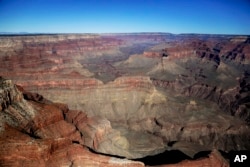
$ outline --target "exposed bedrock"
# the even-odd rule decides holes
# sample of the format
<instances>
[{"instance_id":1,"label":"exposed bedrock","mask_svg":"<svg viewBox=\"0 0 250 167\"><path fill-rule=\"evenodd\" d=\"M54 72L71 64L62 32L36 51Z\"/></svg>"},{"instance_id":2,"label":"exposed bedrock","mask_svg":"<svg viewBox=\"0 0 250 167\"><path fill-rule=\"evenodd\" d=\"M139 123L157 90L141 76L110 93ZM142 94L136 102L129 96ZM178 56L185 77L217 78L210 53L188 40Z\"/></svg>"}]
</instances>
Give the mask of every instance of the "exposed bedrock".
<instances>
[{"instance_id":1,"label":"exposed bedrock","mask_svg":"<svg viewBox=\"0 0 250 167\"><path fill-rule=\"evenodd\" d=\"M217 103L221 110L234 116L236 116L248 122L249 122L250 118L249 105L249 90L248 77L243 77L243 78L239 80L239 86L234 87L230 89L222 90L224 89L216 86L213 86L202 83L196 82L194 84L186 86L184 83L185 83L185 79L181 80L169 81L154 79L152 79L153 84L158 87L161 87L167 89L172 89L176 91L176 92L189 97L194 97L203 99L211 101Z\"/></svg>"},{"instance_id":2,"label":"exposed bedrock","mask_svg":"<svg viewBox=\"0 0 250 167\"><path fill-rule=\"evenodd\" d=\"M1 79L1 92L8 92L6 93L1 93L2 104L4 104L1 110L1 122L4 128L5 123L23 132L28 134L33 137L38 138L61 138L59 137L71 138L71 137L75 138L74 140L81 142L80 134L76 130L75 126L68 123L64 120L63 114L60 108L64 105L60 104L56 104L49 102L49 103L39 100L33 99L28 101L24 99L22 94L13 83L9 80ZM11 101L7 100L11 99Z\"/></svg>"},{"instance_id":3,"label":"exposed bedrock","mask_svg":"<svg viewBox=\"0 0 250 167\"><path fill-rule=\"evenodd\" d=\"M96 116L92 117L87 117L83 112L79 111L71 111L66 113L66 120L74 124L80 132L84 140L84 144L89 147L98 152L112 155L116 155L129 158L140 158L146 156L144 155L149 155L156 154L164 150L164 145L162 139L156 136L144 133L138 133L130 131L127 129L114 129L111 125L110 121L105 118L100 117Z\"/></svg>"},{"instance_id":4,"label":"exposed bedrock","mask_svg":"<svg viewBox=\"0 0 250 167\"><path fill-rule=\"evenodd\" d=\"M47 100L41 100L42 98L37 99L36 97L41 95L31 94L24 99L22 94L10 80L6 80L1 78L0 83L1 87L0 92L1 101L0 120L0 165L3 166L101 166L106 166L110 167L119 166L128 166L135 167L144 166L144 163L95 154L90 152L84 145L88 143L87 137L82 135L82 131L79 131L77 126L69 122L69 118L67 113L74 112L69 110L67 106L63 104L53 103ZM86 128L83 132L90 132L87 134L97 134L97 138L95 144L98 144L98 139L102 139L103 122L109 122L104 119L100 119L95 124L95 119L89 118L83 124L88 124L90 128ZM66 122L64 119L65 114L67 114ZM27 95L28 91L23 93ZM81 114L85 114L82 111Z\"/></svg>"},{"instance_id":5,"label":"exposed bedrock","mask_svg":"<svg viewBox=\"0 0 250 167\"><path fill-rule=\"evenodd\" d=\"M110 156L119 156L131 159L154 155L167 151L179 150L191 158L200 151L207 151L213 148L225 151L250 149L249 108L249 39L231 39L231 37L205 37L199 40L191 36L172 36L170 41L169 36L131 35L122 35L58 36L47 36L10 37L1 37L0 48L0 75L13 79L13 81L1 79L0 102L0 128L2 139L12 136L19 136L27 141L32 141L30 149L35 152L33 158L45 165L57 163L61 165L72 166L83 163L84 165L101 166L105 163L111 166L115 163L134 166L143 166L142 163L116 158L110 158ZM27 158L30 145L14 138L7 144L13 152L19 149L15 142L20 143L27 152L24 157L17 152L13 157L19 159L14 163L10 152L3 149L4 154L0 155L1 160L10 164L33 163ZM93 159L95 153L101 153L109 156L100 155L100 160ZM206 165L215 159L208 158L203 161ZM6 144L3 139L1 145ZM213 152L211 156L218 155ZM69 107L61 103L67 103ZM20 85L16 87L13 83ZM92 154L88 149L92 149Z\"/></svg>"},{"instance_id":6,"label":"exposed bedrock","mask_svg":"<svg viewBox=\"0 0 250 167\"><path fill-rule=\"evenodd\" d=\"M158 90L155 86L169 86L169 83L152 80L148 77L134 76L136 77L121 77L107 84L103 84L94 80L88 80L92 82L74 82L83 88L75 90L68 88L71 93L65 96L65 92L57 91L53 89L44 90L43 92L50 91L57 95L50 98L54 100L64 101L71 98L70 107L78 107L83 109L91 118L82 125L74 124L80 131L87 146L98 152L122 156L130 158L139 158L144 156L158 153L168 149L173 149L178 148L192 157L196 152L214 147L225 151L246 149L250 148L248 142L249 136L247 132L249 131L248 126L243 122L231 116L224 114L216 103L208 102L222 97L217 97L214 89L207 86L194 85L192 89L183 89L183 93L187 96L181 96L175 95L174 91L170 93ZM50 131L50 126L43 125L43 122L40 123L40 130L36 125L38 124L31 122L28 127L38 136L41 137L54 133L46 131L48 134L41 134L45 129ZM172 147L165 146L171 141L190 142L186 144L193 148L189 148L186 152L177 144ZM61 127L60 119L63 119L62 115L58 118L58 122L54 127ZM91 130L83 131L88 129L90 120L92 120ZM223 101L230 100L227 94ZM52 86L48 81L46 87L50 88ZM75 88L78 86L70 83L67 83ZM81 126L86 127L81 133ZM190 96L194 97L190 101ZM34 107L39 108L39 104ZM99 125L103 128L101 131ZM151 141L157 141L155 144ZM48 103L46 106L51 107ZM74 128L70 131L74 132ZM146 146L148 150L144 150ZM134 142L135 140L139 143Z\"/></svg>"},{"instance_id":7,"label":"exposed bedrock","mask_svg":"<svg viewBox=\"0 0 250 167\"><path fill-rule=\"evenodd\" d=\"M177 149L182 151L191 157L198 152L212 147L221 149L234 147L236 141L238 149L243 149L247 147L244 139L249 141L249 128L240 120L237 122L230 117L216 113L217 119L214 114L208 112L204 113L199 111L204 107L201 101L189 101L185 105L185 99L182 99L182 105L178 106L179 102L172 98L167 99L153 87L151 93L144 102L153 108L152 105L158 106L152 110L151 118L147 118L143 113L141 118L131 117L126 124L121 121L112 123L108 120L100 116L88 116L85 112L74 110L69 110L67 106L63 104L53 103L44 99L38 95L30 94L24 91L26 99L23 99L22 94L16 87L10 80L1 79L1 103L6 105L2 109L0 114L1 122L0 141L1 147L0 161L2 166L21 166L24 164L30 166L46 166L50 165L57 166L83 165L92 166L144 166L143 163L122 159L93 154L86 148L83 145L87 146L98 152L114 155L137 158L161 152L165 150ZM157 104L171 100L173 102L163 105L165 110L158 111L159 107ZM218 160L213 159L202 160L203 164L214 163ZM180 164L197 164L201 161L185 161ZM213 117L213 121L204 120L204 114L208 117ZM177 114L171 111L174 107L178 108ZM207 123L206 127L200 126ZM146 80L148 83L150 86L150 80ZM177 106L168 105L173 103ZM221 160L220 164L225 162ZM211 108L215 109L216 105ZM155 117L156 112L158 117Z\"/></svg>"},{"instance_id":8,"label":"exposed bedrock","mask_svg":"<svg viewBox=\"0 0 250 167\"><path fill-rule=\"evenodd\" d=\"M191 157L200 150L206 150L212 147L226 151L235 150L248 149L249 129L247 125L242 121L221 111L221 107L216 102L221 98L226 101L233 102L235 93L225 95L219 90L220 96L217 96L215 88L204 85L194 85L189 89L181 87L174 87L179 84L172 85L172 92L161 91L156 87L171 88L171 83L162 82L158 80L153 80L148 77L135 76L133 77L121 77L110 83L106 84L92 80L92 82L74 82L82 86L80 90L69 89L72 94L64 95L64 92L57 91L53 89L43 90L44 92L51 91L57 95L57 100L65 100L71 96L71 107L78 107L84 109L90 118L81 118L86 121L82 124L73 121L81 133L87 145L95 151L115 155L124 156L129 158L136 157L138 158L147 155L159 153L167 149L180 149ZM79 116L77 115L71 119L80 119L82 114L78 112ZM174 141L179 141L171 147L166 145ZM184 143L189 148L186 150L180 145ZM184 89L177 94L174 90ZM93 122L90 129L88 121ZM72 87L77 88L77 84ZM86 88L83 84L87 84ZM153 141L157 141L155 145ZM144 150L146 146L148 150ZM88 85L87 83L93 83ZM232 96L232 99L228 98ZM135 140L139 143L134 142Z\"/></svg>"},{"instance_id":9,"label":"exposed bedrock","mask_svg":"<svg viewBox=\"0 0 250 167\"><path fill-rule=\"evenodd\" d=\"M102 37L98 35L89 35L83 35L66 35L56 35L26 36L22 37L18 36L5 37L1 37L0 50L0 61L3 62L0 66L0 75L11 79L17 82L22 82L35 80L44 81L59 79L69 79L84 78L93 76L96 74L89 70L97 68L97 64L93 58L100 58L100 62L107 57L114 57L120 59L128 55L119 50L120 45L125 45L123 41L115 38L106 37ZM118 73L114 73L114 76L119 75Z\"/></svg>"},{"instance_id":10,"label":"exposed bedrock","mask_svg":"<svg viewBox=\"0 0 250 167\"><path fill-rule=\"evenodd\" d=\"M0 160L0 165L4 167L7 166L21 166L40 167L53 166L57 167L66 166L86 166L101 167L105 166L110 167L122 167L126 166L131 167L142 167L145 165L141 162L131 161L126 159L122 159L100 155L92 153L85 147L79 144L74 144L69 140L64 138L50 139L35 139L28 136L16 130L7 127L5 133L1 133L0 142L0 153L1 151ZM6 132L6 136L4 136Z\"/></svg>"}]
</instances>

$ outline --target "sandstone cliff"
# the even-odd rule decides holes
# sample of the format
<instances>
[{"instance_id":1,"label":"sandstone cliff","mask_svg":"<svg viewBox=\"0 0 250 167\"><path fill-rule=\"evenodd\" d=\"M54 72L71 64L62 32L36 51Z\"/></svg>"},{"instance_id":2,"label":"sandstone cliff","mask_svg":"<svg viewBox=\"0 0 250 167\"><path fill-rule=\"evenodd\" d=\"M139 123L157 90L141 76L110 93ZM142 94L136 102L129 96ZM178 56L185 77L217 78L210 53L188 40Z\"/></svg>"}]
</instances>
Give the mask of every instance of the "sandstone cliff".
<instances>
[{"instance_id":1,"label":"sandstone cliff","mask_svg":"<svg viewBox=\"0 0 250 167\"><path fill-rule=\"evenodd\" d=\"M63 104L54 103L45 99L40 95L31 93L24 91L21 87L17 88L11 81L1 78L0 83L1 108L0 115L1 120L0 139L0 162L1 166L96 166L105 166L109 167L118 166L134 167L145 166L140 162L117 158L92 153L84 146L92 147L93 149L100 148L106 149L112 147L112 142L105 146L105 142L112 139L115 143L111 150L118 146L125 151L128 143L126 145L126 138L119 136L122 134L117 130L113 130L108 120L102 118L92 117L88 117L85 112L69 110L67 106ZM219 166L227 166L227 162L222 158L219 153L215 151L211 155L209 159L190 161L184 161L179 165L194 165L202 163L211 166L216 163ZM134 141L140 136L135 136ZM156 142L156 137L151 140Z\"/></svg>"},{"instance_id":2,"label":"sandstone cliff","mask_svg":"<svg viewBox=\"0 0 250 167\"><path fill-rule=\"evenodd\" d=\"M28 138L36 143L32 149L39 150L41 145L45 151L39 152L34 156L45 164L54 162L49 157L66 156L58 151L56 155L50 146L59 145L69 145L69 151L74 148L88 152L87 145L93 152L130 158L139 158L160 153L167 150L180 150L191 158L198 152L209 150L213 148L225 151L249 149L249 122L250 118L249 105L249 37L192 35L134 34L78 35L56 35L26 36L9 36L1 37L0 48L0 75L14 80L2 80L3 86L0 100L1 108L1 127L6 137L6 129L14 133L24 133ZM75 152L73 158L69 158L65 163L73 163ZM67 103L70 109L66 106L60 103ZM21 86L16 87L12 82ZM107 159L101 162L106 163ZM120 162L120 158L115 160ZM6 155L10 155L9 151Z\"/></svg>"},{"instance_id":3,"label":"sandstone cliff","mask_svg":"<svg viewBox=\"0 0 250 167\"><path fill-rule=\"evenodd\" d=\"M73 124L69 123L64 120L64 113L73 112L68 109L66 105L53 103L46 100L33 98L38 96L27 95L26 91L26 101L23 97L22 94L12 82L1 78L0 83L1 110L0 111L1 126L0 133L0 165L3 166L111 166L144 166L143 163L122 159L99 155L91 153L83 144L87 142L81 137L80 133ZM97 130L101 130L99 127Z\"/></svg>"}]
</instances>

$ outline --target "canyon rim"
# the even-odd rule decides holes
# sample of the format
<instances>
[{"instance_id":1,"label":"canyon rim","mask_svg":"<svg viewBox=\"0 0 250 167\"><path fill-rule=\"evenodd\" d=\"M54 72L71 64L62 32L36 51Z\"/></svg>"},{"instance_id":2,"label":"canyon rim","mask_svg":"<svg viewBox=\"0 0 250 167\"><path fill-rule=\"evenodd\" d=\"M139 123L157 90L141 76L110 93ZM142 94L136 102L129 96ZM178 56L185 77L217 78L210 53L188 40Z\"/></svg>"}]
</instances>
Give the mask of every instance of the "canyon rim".
<instances>
[{"instance_id":1,"label":"canyon rim","mask_svg":"<svg viewBox=\"0 0 250 167\"><path fill-rule=\"evenodd\" d=\"M250 150L250 131L249 127L250 119L250 36L244 35L183 34L157 33L111 33L109 34L47 34L1 35L0 40L0 105L0 166L146 166L196 166L200 164L211 166L229 166L229 151ZM172 152L175 156L185 157L173 162L148 162L147 158ZM164 155L164 159L170 158ZM208 153L201 156L204 152Z\"/></svg>"}]
</instances>

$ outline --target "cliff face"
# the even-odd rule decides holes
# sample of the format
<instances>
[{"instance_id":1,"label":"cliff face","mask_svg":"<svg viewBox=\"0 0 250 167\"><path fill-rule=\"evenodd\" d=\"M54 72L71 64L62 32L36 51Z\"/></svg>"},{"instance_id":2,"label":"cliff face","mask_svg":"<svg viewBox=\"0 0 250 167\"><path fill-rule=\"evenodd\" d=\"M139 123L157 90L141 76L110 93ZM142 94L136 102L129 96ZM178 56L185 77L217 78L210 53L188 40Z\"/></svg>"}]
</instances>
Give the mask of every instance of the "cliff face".
<instances>
[{"instance_id":1,"label":"cliff face","mask_svg":"<svg viewBox=\"0 0 250 167\"><path fill-rule=\"evenodd\" d=\"M95 152L134 159L157 154L167 150L179 150L191 157L201 151L207 151L213 148L225 151L250 149L249 140L249 72L249 37L239 39L231 36L182 36L165 34L75 35L53 35L1 37L0 48L0 75L14 80L2 80L2 88L0 97L2 130L5 138L9 132L24 136L25 140L35 142L31 150L42 150L34 157L44 164L54 164L53 159L57 159L62 163L59 157L66 157L65 164L75 163L75 160L87 153L90 158L96 154L89 152L86 146ZM90 164L99 164L121 162L119 159L101 156L102 162L91 161ZM142 165L141 163L125 161L134 165ZM60 153L61 149L66 149L67 155ZM12 142L9 147L14 150L18 146L12 146ZM84 153L78 155L74 150ZM13 86L13 82L21 86ZM65 105L60 103L67 103L70 109ZM7 152L5 158L11 155ZM16 153L16 157L22 156ZM211 160L207 159L204 163Z\"/></svg>"},{"instance_id":2,"label":"cliff face","mask_svg":"<svg viewBox=\"0 0 250 167\"><path fill-rule=\"evenodd\" d=\"M55 66L59 66L65 63L68 64L72 63L79 55L88 54L88 52L95 52L111 50L113 48L122 44L121 40L112 39L108 38L103 38L99 36L89 36L81 35L77 36L67 35L54 35L50 36L38 36L16 37L1 37L0 50L1 60L4 62L1 67L1 72L9 72L13 69L21 69L22 72L30 71L33 67L37 69L34 71L45 72L52 72L56 70Z\"/></svg>"},{"instance_id":3,"label":"cliff face","mask_svg":"<svg viewBox=\"0 0 250 167\"><path fill-rule=\"evenodd\" d=\"M83 144L87 142L80 134L75 125L70 123L69 113L74 113L74 111L69 110L66 105L53 103L43 99L41 95L39 99L33 98L38 96L24 91L25 101L22 94L12 82L1 78L0 82L1 88L1 107L0 116L1 120L0 143L0 162L1 166L63 166L79 165L82 166L138 166L144 166L143 163L121 159L98 155L91 153ZM98 122L97 130L102 132L102 124ZM86 122L80 122L84 124L92 121L86 117ZM66 113L66 120L63 119ZM85 114L82 111L81 114Z\"/></svg>"},{"instance_id":4,"label":"cliff face","mask_svg":"<svg viewBox=\"0 0 250 167\"><path fill-rule=\"evenodd\" d=\"M151 145L152 149L152 143L142 142L141 137L145 139L149 137L149 139L158 144L154 146L159 147L160 140L155 137L145 134L141 136L143 134L137 132L133 135L128 137L121 129L117 130L113 129L110 123L107 119L99 117L90 117L81 111L69 110L67 106L63 104L54 103L45 99L40 95L24 91L21 87L16 87L10 80L0 79L1 90L1 101L2 107L0 113L1 122L0 137L0 162L1 166L79 166L105 166L109 167L118 166L134 167L145 166L140 162L100 155L91 152L85 146L108 153L130 157L135 157L141 154L145 155L145 151L149 151ZM209 159L190 161L184 161L179 165L193 165L203 163L213 166L216 162L216 166L228 166L228 163L221 157L219 153L215 151ZM136 148L136 144L130 143L135 141L140 140L140 145L145 144L141 153L138 152L141 148ZM137 150L137 153L133 153L130 149ZM147 150L143 149L147 146Z\"/></svg>"},{"instance_id":5,"label":"cliff face","mask_svg":"<svg viewBox=\"0 0 250 167\"><path fill-rule=\"evenodd\" d=\"M160 51L167 56L163 56L161 61L148 72L152 79L155 86L163 87L165 89L172 89L176 90L176 93L180 93L186 96L202 98L217 103L223 111L230 113L247 121L249 120L248 103L246 99L249 93L249 60L248 56L249 52L248 50L249 46L248 37L244 40L237 40L233 42L225 39L200 40L194 39L187 41L177 42L168 46Z\"/></svg>"},{"instance_id":6,"label":"cliff face","mask_svg":"<svg viewBox=\"0 0 250 167\"><path fill-rule=\"evenodd\" d=\"M250 81L248 81L248 76L245 76L239 80L239 86L234 87L230 89L226 90L217 86L213 86L202 83L197 82L189 86L183 86L185 85L181 83L186 81L186 79L181 80L169 81L154 79L152 79L154 85L158 87L161 87L167 89L172 89L185 95L191 97L199 98L211 101L217 103L221 110L222 110L235 116L247 121L248 122L250 117L249 114L247 104L248 106L247 93L248 95L249 85L245 83Z\"/></svg>"}]
</instances>

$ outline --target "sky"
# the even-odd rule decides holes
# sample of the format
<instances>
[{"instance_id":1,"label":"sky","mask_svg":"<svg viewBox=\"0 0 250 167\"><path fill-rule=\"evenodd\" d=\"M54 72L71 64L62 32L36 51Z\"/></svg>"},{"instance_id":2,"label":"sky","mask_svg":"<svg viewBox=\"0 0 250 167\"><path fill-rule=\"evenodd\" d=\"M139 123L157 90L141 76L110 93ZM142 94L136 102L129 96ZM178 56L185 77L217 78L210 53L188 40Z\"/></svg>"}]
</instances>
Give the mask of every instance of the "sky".
<instances>
[{"instance_id":1,"label":"sky","mask_svg":"<svg viewBox=\"0 0 250 167\"><path fill-rule=\"evenodd\" d=\"M141 32L165 32L178 34L183 33L221 34L241 34L250 35L250 0L0 0L0 32L12 32L17 33L21 32L38 33L118 33Z\"/></svg>"}]
</instances>

